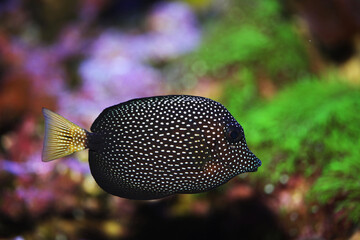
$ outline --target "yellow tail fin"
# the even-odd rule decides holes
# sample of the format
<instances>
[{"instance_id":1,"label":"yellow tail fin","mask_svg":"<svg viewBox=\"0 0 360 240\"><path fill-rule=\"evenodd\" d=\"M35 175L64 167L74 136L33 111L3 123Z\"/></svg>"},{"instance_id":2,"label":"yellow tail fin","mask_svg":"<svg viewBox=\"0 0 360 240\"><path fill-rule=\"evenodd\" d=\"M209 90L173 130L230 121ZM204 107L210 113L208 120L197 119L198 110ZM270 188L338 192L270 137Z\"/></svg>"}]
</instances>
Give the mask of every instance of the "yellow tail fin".
<instances>
[{"instance_id":1,"label":"yellow tail fin","mask_svg":"<svg viewBox=\"0 0 360 240\"><path fill-rule=\"evenodd\" d=\"M60 158L71 154L77 151L84 150L87 146L87 131L83 129L59 115L43 107L43 113L45 120L45 136L42 157L42 161L46 162Z\"/></svg>"}]
</instances>

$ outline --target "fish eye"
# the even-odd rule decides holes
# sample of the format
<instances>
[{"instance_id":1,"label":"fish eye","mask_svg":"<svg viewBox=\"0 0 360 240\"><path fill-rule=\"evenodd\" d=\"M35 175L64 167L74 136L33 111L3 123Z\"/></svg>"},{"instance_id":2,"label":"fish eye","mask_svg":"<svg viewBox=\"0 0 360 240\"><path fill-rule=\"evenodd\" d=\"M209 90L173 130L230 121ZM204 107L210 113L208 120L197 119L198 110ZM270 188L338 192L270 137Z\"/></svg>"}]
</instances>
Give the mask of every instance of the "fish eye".
<instances>
[{"instance_id":1,"label":"fish eye","mask_svg":"<svg viewBox=\"0 0 360 240\"><path fill-rule=\"evenodd\" d=\"M228 126L226 133L226 137L228 141L233 143L236 142L240 141L243 137L243 133L240 128L232 126L230 126L229 128Z\"/></svg>"}]
</instances>

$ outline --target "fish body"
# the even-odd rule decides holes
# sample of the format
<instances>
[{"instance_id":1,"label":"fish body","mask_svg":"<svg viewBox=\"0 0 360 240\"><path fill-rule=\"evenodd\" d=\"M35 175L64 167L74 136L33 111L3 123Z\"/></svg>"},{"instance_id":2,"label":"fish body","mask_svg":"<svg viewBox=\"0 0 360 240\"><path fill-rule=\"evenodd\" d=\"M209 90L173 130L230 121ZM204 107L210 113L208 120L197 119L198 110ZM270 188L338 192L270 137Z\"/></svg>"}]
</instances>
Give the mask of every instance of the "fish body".
<instances>
[{"instance_id":1,"label":"fish body","mask_svg":"<svg viewBox=\"0 0 360 240\"><path fill-rule=\"evenodd\" d=\"M72 152L89 148L89 163L92 175L100 187L110 194L131 199L155 199L181 193L195 193L204 192L223 184L240 173L256 171L262 162L247 148L243 128L222 104L207 98L183 95L171 95L136 99L125 102L105 109L93 123L89 132L69 122L71 130L59 135L59 130L53 132L50 128L55 126L53 118L65 119L45 108L44 113L47 127L43 155L43 160L46 161L61 157L61 153L67 155ZM72 141L69 147L55 151L58 142L65 146L61 141ZM55 133L62 138L54 137Z\"/></svg>"}]
</instances>

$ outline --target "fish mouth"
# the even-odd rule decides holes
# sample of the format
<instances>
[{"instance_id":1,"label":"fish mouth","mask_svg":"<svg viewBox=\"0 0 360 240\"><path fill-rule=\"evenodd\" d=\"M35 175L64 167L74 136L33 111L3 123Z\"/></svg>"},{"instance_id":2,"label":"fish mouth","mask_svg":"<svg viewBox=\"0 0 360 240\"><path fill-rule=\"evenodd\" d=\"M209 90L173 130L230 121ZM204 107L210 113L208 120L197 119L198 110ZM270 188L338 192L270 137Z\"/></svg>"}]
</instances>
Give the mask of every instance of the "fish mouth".
<instances>
[{"instance_id":1,"label":"fish mouth","mask_svg":"<svg viewBox=\"0 0 360 240\"><path fill-rule=\"evenodd\" d=\"M259 159L257 159L258 163L258 166L256 167L260 167L262 164L261 160Z\"/></svg>"},{"instance_id":2,"label":"fish mouth","mask_svg":"<svg viewBox=\"0 0 360 240\"><path fill-rule=\"evenodd\" d=\"M253 160L256 162L257 162L257 166L249 170L248 172L256 172L258 170L258 166L259 168L262 164L261 160L257 158Z\"/></svg>"}]
</instances>

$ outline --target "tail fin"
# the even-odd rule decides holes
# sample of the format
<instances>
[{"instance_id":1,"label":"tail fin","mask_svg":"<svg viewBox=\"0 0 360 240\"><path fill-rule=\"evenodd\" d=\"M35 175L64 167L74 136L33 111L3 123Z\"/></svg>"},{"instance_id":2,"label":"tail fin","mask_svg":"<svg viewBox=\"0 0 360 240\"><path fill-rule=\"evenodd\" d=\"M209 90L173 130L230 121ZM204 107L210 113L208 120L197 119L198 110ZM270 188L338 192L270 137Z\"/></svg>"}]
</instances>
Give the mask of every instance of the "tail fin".
<instances>
[{"instance_id":1,"label":"tail fin","mask_svg":"<svg viewBox=\"0 0 360 240\"><path fill-rule=\"evenodd\" d=\"M71 154L77 151L84 150L87 146L87 140L88 132L84 129L83 129L59 115L43 107L43 113L45 120L45 137L44 141L42 157L42 161L46 162L60 158Z\"/></svg>"}]
</instances>

